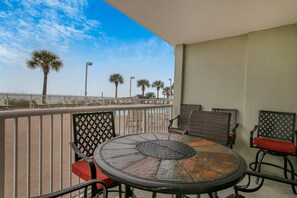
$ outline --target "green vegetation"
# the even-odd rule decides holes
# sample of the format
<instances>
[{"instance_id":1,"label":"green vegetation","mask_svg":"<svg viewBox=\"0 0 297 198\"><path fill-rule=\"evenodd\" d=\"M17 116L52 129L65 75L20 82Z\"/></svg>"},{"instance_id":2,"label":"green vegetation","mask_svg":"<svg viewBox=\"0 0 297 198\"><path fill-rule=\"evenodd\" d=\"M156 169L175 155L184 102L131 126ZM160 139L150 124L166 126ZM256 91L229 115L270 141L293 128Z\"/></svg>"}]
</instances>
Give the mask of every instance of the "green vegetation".
<instances>
[{"instance_id":1,"label":"green vegetation","mask_svg":"<svg viewBox=\"0 0 297 198\"><path fill-rule=\"evenodd\" d=\"M9 105L13 106L15 108L29 108L30 106L30 100L23 99L19 99L14 98L10 99L9 100Z\"/></svg>"},{"instance_id":2,"label":"green vegetation","mask_svg":"<svg viewBox=\"0 0 297 198\"><path fill-rule=\"evenodd\" d=\"M145 98L150 99L151 98L155 98L155 93L151 92L149 92L145 94Z\"/></svg>"}]
</instances>

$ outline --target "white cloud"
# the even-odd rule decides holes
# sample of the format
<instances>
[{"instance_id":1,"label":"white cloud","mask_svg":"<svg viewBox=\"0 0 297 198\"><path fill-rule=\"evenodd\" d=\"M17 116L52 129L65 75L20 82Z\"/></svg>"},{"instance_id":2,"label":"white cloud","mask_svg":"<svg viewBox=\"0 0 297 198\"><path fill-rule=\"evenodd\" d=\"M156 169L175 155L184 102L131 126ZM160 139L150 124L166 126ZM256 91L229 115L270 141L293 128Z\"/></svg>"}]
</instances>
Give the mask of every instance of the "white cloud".
<instances>
[{"instance_id":1,"label":"white cloud","mask_svg":"<svg viewBox=\"0 0 297 198\"><path fill-rule=\"evenodd\" d=\"M74 0L76 1L70 0L63 0L65 1L59 0L46 0L41 2L45 5L54 9L61 10L59 11L63 11L70 17L80 17L82 13L83 8L86 6L87 6L87 0Z\"/></svg>"},{"instance_id":2,"label":"white cloud","mask_svg":"<svg viewBox=\"0 0 297 198\"><path fill-rule=\"evenodd\" d=\"M26 57L28 53L26 50L22 50L21 48L13 48L5 46L0 46L0 63L4 63L6 65L15 66L22 65L24 66L26 61Z\"/></svg>"},{"instance_id":3,"label":"white cloud","mask_svg":"<svg viewBox=\"0 0 297 198\"><path fill-rule=\"evenodd\" d=\"M0 12L0 18L4 18L8 16L7 15L5 12L1 11Z\"/></svg>"},{"instance_id":4,"label":"white cloud","mask_svg":"<svg viewBox=\"0 0 297 198\"><path fill-rule=\"evenodd\" d=\"M1 25L0 34L0 43L12 45L23 45L23 47L31 50L36 48L37 45L41 48L56 49L62 52L69 49L71 43L76 43L82 41L95 40L91 33L97 33L96 37L101 34L104 39L104 34L100 28L100 22L95 20L88 20L84 14L84 11L88 4L88 0L24 0L22 1L16 0L15 0L1 2L7 5L6 10L0 12L0 27Z\"/></svg>"},{"instance_id":5,"label":"white cloud","mask_svg":"<svg viewBox=\"0 0 297 198\"><path fill-rule=\"evenodd\" d=\"M12 39L13 37L13 33L12 33L8 31L6 31L2 29L0 29L0 38L2 38L4 40L8 41Z\"/></svg>"},{"instance_id":6,"label":"white cloud","mask_svg":"<svg viewBox=\"0 0 297 198\"><path fill-rule=\"evenodd\" d=\"M163 41L159 38L155 36L153 36L147 40L137 41L139 42L120 43L116 43L117 47L115 47L111 46L111 49L105 54L107 54L106 58L110 60L121 62L129 61L130 62L132 60L140 66L145 62L157 61L166 57L172 56L172 47L168 44Z\"/></svg>"}]
</instances>

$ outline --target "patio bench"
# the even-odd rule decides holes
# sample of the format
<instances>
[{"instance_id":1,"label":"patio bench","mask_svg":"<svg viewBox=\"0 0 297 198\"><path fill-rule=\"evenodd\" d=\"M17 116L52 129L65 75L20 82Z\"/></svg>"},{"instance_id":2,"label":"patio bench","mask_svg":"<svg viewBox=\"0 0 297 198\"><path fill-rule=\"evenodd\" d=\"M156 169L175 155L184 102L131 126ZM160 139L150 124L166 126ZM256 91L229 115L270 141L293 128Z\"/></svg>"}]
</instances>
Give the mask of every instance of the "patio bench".
<instances>
[{"instance_id":1,"label":"patio bench","mask_svg":"<svg viewBox=\"0 0 297 198\"><path fill-rule=\"evenodd\" d=\"M229 140L229 126L231 114L230 113L220 112L214 112L204 111L192 110L191 115L190 113L189 125L188 130L186 134L196 136L206 140L210 141L226 146L228 146Z\"/></svg>"},{"instance_id":2,"label":"patio bench","mask_svg":"<svg viewBox=\"0 0 297 198\"><path fill-rule=\"evenodd\" d=\"M229 139L228 145L231 149L235 143L236 137L236 130L239 125L239 123L237 121L237 109L221 108L212 108L212 111L215 112L221 112L230 113L231 115L230 119L229 132Z\"/></svg>"}]
</instances>

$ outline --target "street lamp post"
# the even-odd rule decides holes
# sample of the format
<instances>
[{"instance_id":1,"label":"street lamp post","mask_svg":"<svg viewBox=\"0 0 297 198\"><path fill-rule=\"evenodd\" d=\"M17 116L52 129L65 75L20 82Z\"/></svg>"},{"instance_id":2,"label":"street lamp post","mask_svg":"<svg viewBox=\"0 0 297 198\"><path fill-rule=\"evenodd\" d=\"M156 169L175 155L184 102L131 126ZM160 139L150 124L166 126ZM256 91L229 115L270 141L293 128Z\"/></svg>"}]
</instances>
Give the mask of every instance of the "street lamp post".
<instances>
[{"instance_id":1,"label":"street lamp post","mask_svg":"<svg viewBox=\"0 0 297 198\"><path fill-rule=\"evenodd\" d=\"M132 79L135 79L135 77L130 77L130 100L131 98L131 89L132 83Z\"/></svg>"},{"instance_id":2,"label":"street lamp post","mask_svg":"<svg viewBox=\"0 0 297 198\"><path fill-rule=\"evenodd\" d=\"M170 100L172 96L172 86L171 88L172 84L172 80L173 79L169 78L170 84L169 96Z\"/></svg>"},{"instance_id":3,"label":"street lamp post","mask_svg":"<svg viewBox=\"0 0 297 198\"><path fill-rule=\"evenodd\" d=\"M92 64L92 62L86 62L86 70L85 83L85 96L87 96L87 84L88 70L88 66L91 66Z\"/></svg>"}]
</instances>

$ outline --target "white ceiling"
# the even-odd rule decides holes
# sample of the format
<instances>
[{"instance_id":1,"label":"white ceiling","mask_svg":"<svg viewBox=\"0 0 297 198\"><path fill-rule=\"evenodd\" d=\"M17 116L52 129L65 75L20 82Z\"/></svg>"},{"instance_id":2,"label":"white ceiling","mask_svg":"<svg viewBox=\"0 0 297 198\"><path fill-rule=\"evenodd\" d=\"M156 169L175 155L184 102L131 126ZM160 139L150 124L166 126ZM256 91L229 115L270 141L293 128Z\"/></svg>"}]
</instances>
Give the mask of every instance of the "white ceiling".
<instances>
[{"instance_id":1,"label":"white ceiling","mask_svg":"<svg viewBox=\"0 0 297 198\"><path fill-rule=\"evenodd\" d=\"M196 43L211 40L243 34L254 31L280 26L297 23L297 0L104 0L131 18L172 45Z\"/></svg>"}]
</instances>

